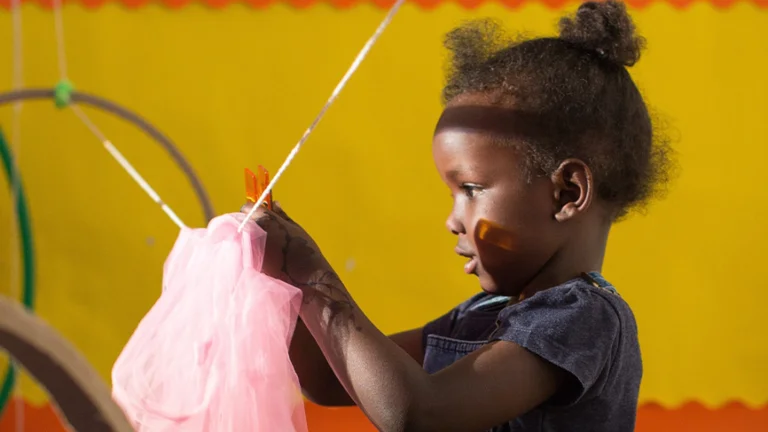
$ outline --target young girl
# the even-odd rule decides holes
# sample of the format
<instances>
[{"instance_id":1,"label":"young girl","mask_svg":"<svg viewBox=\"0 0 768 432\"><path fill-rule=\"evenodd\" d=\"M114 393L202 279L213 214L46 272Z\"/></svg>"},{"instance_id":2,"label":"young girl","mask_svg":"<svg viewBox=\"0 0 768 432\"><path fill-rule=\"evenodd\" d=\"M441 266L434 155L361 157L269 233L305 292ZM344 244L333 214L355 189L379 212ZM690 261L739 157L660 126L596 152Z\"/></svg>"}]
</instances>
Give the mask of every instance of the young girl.
<instances>
[{"instance_id":1,"label":"young girl","mask_svg":"<svg viewBox=\"0 0 768 432\"><path fill-rule=\"evenodd\" d=\"M358 405L381 431L633 431L642 367L635 320L629 306L600 274L611 224L650 198L666 180L667 144L655 141L648 111L626 68L637 62L644 41L634 34L634 26L621 2L584 3L573 17L561 20L559 37L509 41L492 22L479 22L456 28L446 38L454 59L443 94L445 109L437 125L432 146L436 168L453 195L453 206L446 228L457 238L456 252L468 259L463 271L476 276L483 291L422 328L386 337L370 322L308 234L281 210L258 210L257 221L268 233L265 272L304 290L301 319L291 344L291 356L306 397L322 405ZM502 247L479 238L484 220L514 241Z\"/></svg>"}]
</instances>

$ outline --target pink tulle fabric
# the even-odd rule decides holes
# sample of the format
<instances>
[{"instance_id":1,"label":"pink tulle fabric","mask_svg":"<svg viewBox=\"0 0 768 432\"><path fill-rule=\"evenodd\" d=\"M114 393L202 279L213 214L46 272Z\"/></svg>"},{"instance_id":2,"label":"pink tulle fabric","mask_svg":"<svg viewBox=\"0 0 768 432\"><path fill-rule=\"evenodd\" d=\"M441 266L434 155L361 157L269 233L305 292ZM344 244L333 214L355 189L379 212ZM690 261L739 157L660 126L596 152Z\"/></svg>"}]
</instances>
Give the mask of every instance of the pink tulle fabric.
<instances>
[{"instance_id":1,"label":"pink tulle fabric","mask_svg":"<svg viewBox=\"0 0 768 432\"><path fill-rule=\"evenodd\" d=\"M303 402L297 377L288 356L288 347L297 319L301 298L300 290L260 273L267 234L254 223L249 223L241 234L236 231L243 214L229 214L213 219L206 229L183 229L164 265L163 293L140 323L115 363L112 373L114 399L122 408L137 431L214 432L307 432Z\"/></svg>"}]
</instances>

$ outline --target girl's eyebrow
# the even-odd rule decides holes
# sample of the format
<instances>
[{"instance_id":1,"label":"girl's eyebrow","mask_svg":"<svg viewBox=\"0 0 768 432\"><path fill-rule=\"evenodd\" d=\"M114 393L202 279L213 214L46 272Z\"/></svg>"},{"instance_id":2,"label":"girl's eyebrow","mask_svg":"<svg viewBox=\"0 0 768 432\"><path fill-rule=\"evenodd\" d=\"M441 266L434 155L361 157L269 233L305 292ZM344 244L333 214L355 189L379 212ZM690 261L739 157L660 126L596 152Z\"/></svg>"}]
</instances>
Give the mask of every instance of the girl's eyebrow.
<instances>
[{"instance_id":1,"label":"girl's eyebrow","mask_svg":"<svg viewBox=\"0 0 768 432\"><path fill-rule=\"evenodd\" d=\"M446 172L446 177L451 180L454 181L456 181L459 176L459 171L456 169L452 169Z\"/></svg>"}]
</instances>

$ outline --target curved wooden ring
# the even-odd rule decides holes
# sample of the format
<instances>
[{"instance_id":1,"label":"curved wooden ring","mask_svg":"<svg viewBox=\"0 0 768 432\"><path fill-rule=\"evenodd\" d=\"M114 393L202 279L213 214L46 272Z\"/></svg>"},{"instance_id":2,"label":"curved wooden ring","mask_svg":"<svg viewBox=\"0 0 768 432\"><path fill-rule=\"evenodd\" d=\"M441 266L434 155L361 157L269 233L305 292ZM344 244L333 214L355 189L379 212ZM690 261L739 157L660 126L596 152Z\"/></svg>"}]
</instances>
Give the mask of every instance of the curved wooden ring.
<instances>
[{"instance_id":1,"label":"curved wooden ring","mask_svg":"<svg viewBox=\"0 0 768 432\"><path fill-rule=\"evenodd\" d=\"M14 301L0 297L0 348L6 351L30 373L34 376L47 391L63 416L76 432L135 432L122 411L112 399L108 388L82 355L78 352L54 330L40 319L31 314Z\"/></svg>"}]
</instances>

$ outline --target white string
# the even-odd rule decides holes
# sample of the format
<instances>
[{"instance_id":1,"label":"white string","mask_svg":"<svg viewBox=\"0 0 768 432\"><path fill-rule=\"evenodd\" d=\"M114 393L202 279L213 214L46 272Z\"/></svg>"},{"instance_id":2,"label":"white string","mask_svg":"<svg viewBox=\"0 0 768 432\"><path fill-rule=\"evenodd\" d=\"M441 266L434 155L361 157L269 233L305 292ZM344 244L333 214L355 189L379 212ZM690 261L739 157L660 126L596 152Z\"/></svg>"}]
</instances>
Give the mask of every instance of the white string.
<instances>
[{"instance_id":1,"label":"white string","mask_svg":"<svg viewBox=\"0 0 768 432\"><path fill-rule=\"evenodd\" d=\"M346 73L333 91L331 95L314 120L306 130L298 142L291 151L277 172L258 199L256 203L248 213L239 226L238 231L241 232L247 223L253 216L257 210L264 202L273 188L284 172L296 156L300 149L338 96L356 70L367 55L372 47L386 28L390 23L405 0L397 0L371 37L369 39L361 50Z\"/></svg>"},{"instance_id":2,"label":"white string","mask_svg":"<svg viewBox=\"0 0 768 432\"><path fill-rule=\"evenodd\" d=\"M65 44L64 29L61 0L53 0L53 8L54 22L57 45L57 55L60 79L63 80L68 80L67 65Z\"/></svg>"},{"instance_id":3,"label":"white string","mask_svg":"<svg viewBox=\"0 0 768 432\"><path fill-rule=\"evenodd\" d=\"M21 282L20 273L21 259L18 245L19 233L16 228L20 222L13 216L18 204L20 187L19 160L21 141L21 119L22 101L17 101L12 106L12 114L9 149L11 156L12 175L10 180L11 184L11 193L12 209L10 218L11 230L9 237L11 241L10 262L11 295L15 298L19 296ZM23 87L23 43L21 5L21 0L11 0L12 28L12 89L17 90ZM15 431L20 432L24 431L24 403L21 385L21 365L11 358L11 363L14 367L14 380L15 386L14 393Z\"/></svg>"},{"instance_id":4,"label":"white string","mask_svg":"<svg viewBox=\"0 0 768 432\"><path fill-rule=\"evenodd\" d=\"M79 106L72 104L71 109L91 132L95 136L100 140L105 148L110 154L155 203L159 205L161 208L180 229L186 228L186 226L167 204L164 203L159 195L118 150L104 135Z\"/></svg>"},{"instance_id":5,"label":"white string","mask_svg":"<svg viewBox=\"0 0 768 432\"><path fill-rule=\"evenodd\" d=\"M159 205L166 215L181 229L186 228L186 226L167 204L163 202L159 195L110 141L87 115L87 114L76 105L70 105L71 109L82 122L101 143L106 150L153 201ZM65 42L64 25L62 15L61 0L53 0L54 21L57 43L57 51L60 79L62 82L68 80Z\"/></svg>"}]
</instances>

